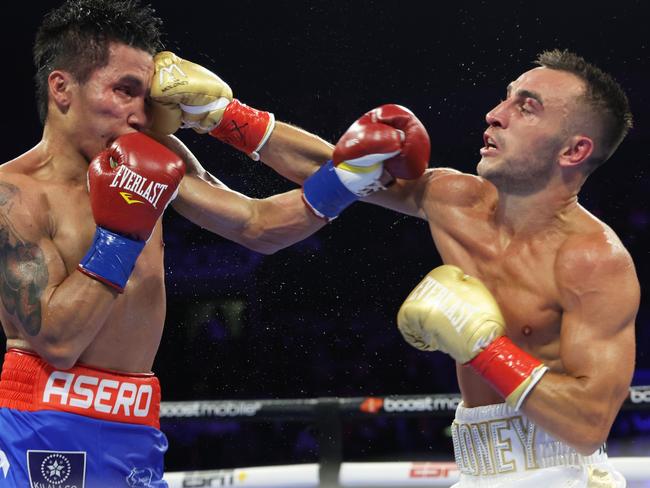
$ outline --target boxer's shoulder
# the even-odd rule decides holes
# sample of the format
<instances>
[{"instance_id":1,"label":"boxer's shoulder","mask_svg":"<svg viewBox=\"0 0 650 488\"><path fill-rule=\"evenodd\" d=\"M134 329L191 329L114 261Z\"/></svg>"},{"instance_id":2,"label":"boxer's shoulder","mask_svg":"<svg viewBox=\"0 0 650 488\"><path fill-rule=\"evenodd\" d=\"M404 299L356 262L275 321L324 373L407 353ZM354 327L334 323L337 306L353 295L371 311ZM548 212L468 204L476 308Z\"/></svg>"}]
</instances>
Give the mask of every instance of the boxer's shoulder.
<instances>
[{"instance_id":1,"label":"boxer's shoulder","mask_svg":"<svg viewBox=\"0 0 650 488\"><path fill-rule=\"evenodd\" d=\"M50 206L47 197L46 187L29 175L11 172L0 172L0 227L7 229L12 234L20 235L22 239L26 239L32 241L46 235L49 223L48 212Z\"/></svg>"},{"instance_id":2,"label":"boxer's shoulder","mask_svg":"<svg viewBox=\"0 0 650 488\"><path fill-rule=\"evenodd\" d=\"M497 195L496 190L493 185L488 182L484 179L475 175L465 173L449 168L434 168L427 171L423 177L426 178L426 199L431 202L446 205L464 207L472 207L486 203L489 205L492 200L496 201Z\"/></svg>"},{"instance_id":3,"label":"boxer's shoulder","mask_svg":"<svg viewBox=\"0 0 650 488\"><path fill-rule=\"evenodd\" d=\"M23 198L40 195L45 191L47 180L42 177L43 173L49 172L47 161L42 155L38 154L38 150L35 148L1 165L0 166L0 184L4 191L5 197L9 195L16 196Z\"/></svg>"},{"instance_id":4,"label":"boxer's shoulder","mask_svg":"<svg viewBox=\"0 0 650 488\"><path fill-rule=\"evenodd\" d=\"M630 254L614 231L609 226L598 220L594 220L586 225L582 225L568 234L557 250L554 266L557 283L561 290L585 291L597 284L599 289L607 288L611 285L615 288L628 290L632 294L638 287L638 281L633 260Z\"/></svg>"},{"instance_id":5,"label":"boxer's shoulder","mask_svg":"<svg viewBox=\"0 0 650 488\"><path fill-rule=\"evenodd\" d=\"M584 265L591 268L599 264L603 265L612 264L631 264L631 258L630 254L617 234L610 226L580 206L578 206L564 217L564 240L558 248L557 259L558 264L571 263L575 265Z\"/></svg>"}]
</instances>

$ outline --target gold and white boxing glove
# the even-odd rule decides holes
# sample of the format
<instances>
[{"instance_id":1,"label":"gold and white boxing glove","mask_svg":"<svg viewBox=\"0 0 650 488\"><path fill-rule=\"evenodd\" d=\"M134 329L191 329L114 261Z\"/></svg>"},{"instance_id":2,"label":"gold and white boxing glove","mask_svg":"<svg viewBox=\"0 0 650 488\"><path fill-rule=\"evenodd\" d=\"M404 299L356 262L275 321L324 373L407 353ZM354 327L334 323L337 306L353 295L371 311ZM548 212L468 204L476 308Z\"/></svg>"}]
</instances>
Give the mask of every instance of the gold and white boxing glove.
<instances>
[{"instance_id":1,"label":"gold and white boxing glove","mask_svg":"<svg viewBox=\"0 0 650 488\"><path fill-rule=\"evenodd\" d=\"M457 361L472 368L487 380L514 409L519 409L526 397L548 369L543 363L521 349L505 336L505 322L498 305L489 290L477 279L466 274L457 266L443 265L431 271L409 295L398 312L398 327L406 341L417 348L426 351L439 350L448 354Z\"/></svg>"},{"instance_id":2,"label":"gold and white boxing glove","mask_svg":"<svg viewBox=\"0 0 650 488\"><path fill-rule=\"evenodd\" d=\"M181 58L169 51L164 51L157 54L154 58L154 73L151 89L153 120L152 131L161 134L170 134L174 132L183 124L193 128L198 132L208 132L218 125L221 120L224 111L233 98L232 90L225 82L214 73L199 65Z\"/></svg>"},{"instance_id":3,"label":"gold and white boxing glove","mask_svg":"<svg viewBox=\"0 0 650 488\"><path fill-rule=\"evenodd\" d=\"M254 109L234 99L232 91L228 85L214 73L199 65L183 59L168 51L157 53L154 58L155 70L151 90L153 124L152 131L161 134L171 134L181 127L190 127L200 133L207 133L245 153L255 160L259 160L259 152L270 136L275 126L275 120L272 113Z\"/></svg>"}]
</instances>

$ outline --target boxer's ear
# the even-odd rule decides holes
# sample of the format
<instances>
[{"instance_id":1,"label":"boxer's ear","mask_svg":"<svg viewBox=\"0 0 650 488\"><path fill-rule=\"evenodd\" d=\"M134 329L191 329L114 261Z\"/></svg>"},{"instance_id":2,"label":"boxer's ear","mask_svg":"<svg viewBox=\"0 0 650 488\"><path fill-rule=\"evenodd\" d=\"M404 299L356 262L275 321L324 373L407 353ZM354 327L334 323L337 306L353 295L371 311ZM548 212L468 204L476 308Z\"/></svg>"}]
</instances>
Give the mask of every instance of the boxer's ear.
<instances>
[{"instance_id":1,"label":"boxer's ear","mask_svg":"<svg viewBox=\"0 0 650 488\"><path fill-rule=\"evenodd\" d=\"M559 157L559 162L562 167L574 167L582 164L592 156L594 149L594 142L590 137L583 135L577 135L570 138L566 145L562 150Z\"/></svg>"},{"instance_id":2,"label":"boxer's ear","mask_svg":"<svg viewBox=\"0 0 650 488\"><path fill-rule=\"evenodd\" d=\"M72 93L71 88L73 81L71 74L65 71L59 70L54 70L49 74L48 79L49 97L56 105L60 112L65 113L69 108L72 98Z\"/></svg>"}]
</instances>

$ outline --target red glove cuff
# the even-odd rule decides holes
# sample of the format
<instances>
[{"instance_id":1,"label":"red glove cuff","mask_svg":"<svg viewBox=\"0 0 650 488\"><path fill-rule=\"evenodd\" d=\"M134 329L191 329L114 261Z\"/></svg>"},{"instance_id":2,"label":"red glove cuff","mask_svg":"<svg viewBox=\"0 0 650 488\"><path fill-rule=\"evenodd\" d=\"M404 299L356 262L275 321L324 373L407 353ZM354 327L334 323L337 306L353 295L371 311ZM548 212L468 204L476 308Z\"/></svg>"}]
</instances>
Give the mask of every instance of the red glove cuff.
<instances>
[{"instance_id":1,"label":"red glove cuff","mask_svg":"<svg viewBox=\"0 0 650 488\"><path fill-rule=\"evenodd\" d=\"M470 366L491 384L493 388L501 394L508 403L518 409L526 396L541 377L548 370L541 361L527 353L514 344L508 337L501 336L491 343L473 359L466 364Z\"/></svg>"},{"instance_id":2,"label":"red glove cuff","mask_svg":"<svg viewBox=\"0 0 650 488\"><path fill-rule=\"evenodd\" d=\"M247 154L252 155L253 159L259 159L257 152L261 149L273 130L275 121L272 113L257 110L239 102L237 99L233 99L228 105L218 126L213 129L210 133L214 137L226 143Z\"/></svg>"}]
</instances>

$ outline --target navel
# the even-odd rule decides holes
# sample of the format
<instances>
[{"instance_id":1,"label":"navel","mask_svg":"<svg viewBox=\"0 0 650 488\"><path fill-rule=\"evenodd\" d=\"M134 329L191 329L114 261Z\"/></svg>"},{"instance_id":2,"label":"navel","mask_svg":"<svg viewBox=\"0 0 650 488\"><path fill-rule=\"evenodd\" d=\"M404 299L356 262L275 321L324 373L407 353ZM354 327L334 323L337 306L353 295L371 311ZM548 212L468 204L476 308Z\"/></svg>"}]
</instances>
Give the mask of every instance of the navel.
<instances>
[{"instance_id":1,"label":"navel","mask_svg":"<svg viewBox=\"0 0 650 488\"><path fill-rule=\"evenodd\" d=\"M532 333L532 328L528 325L527 325L522 328L522 334L525 336L530 336Z\"/></svg>"}]
</instances>

